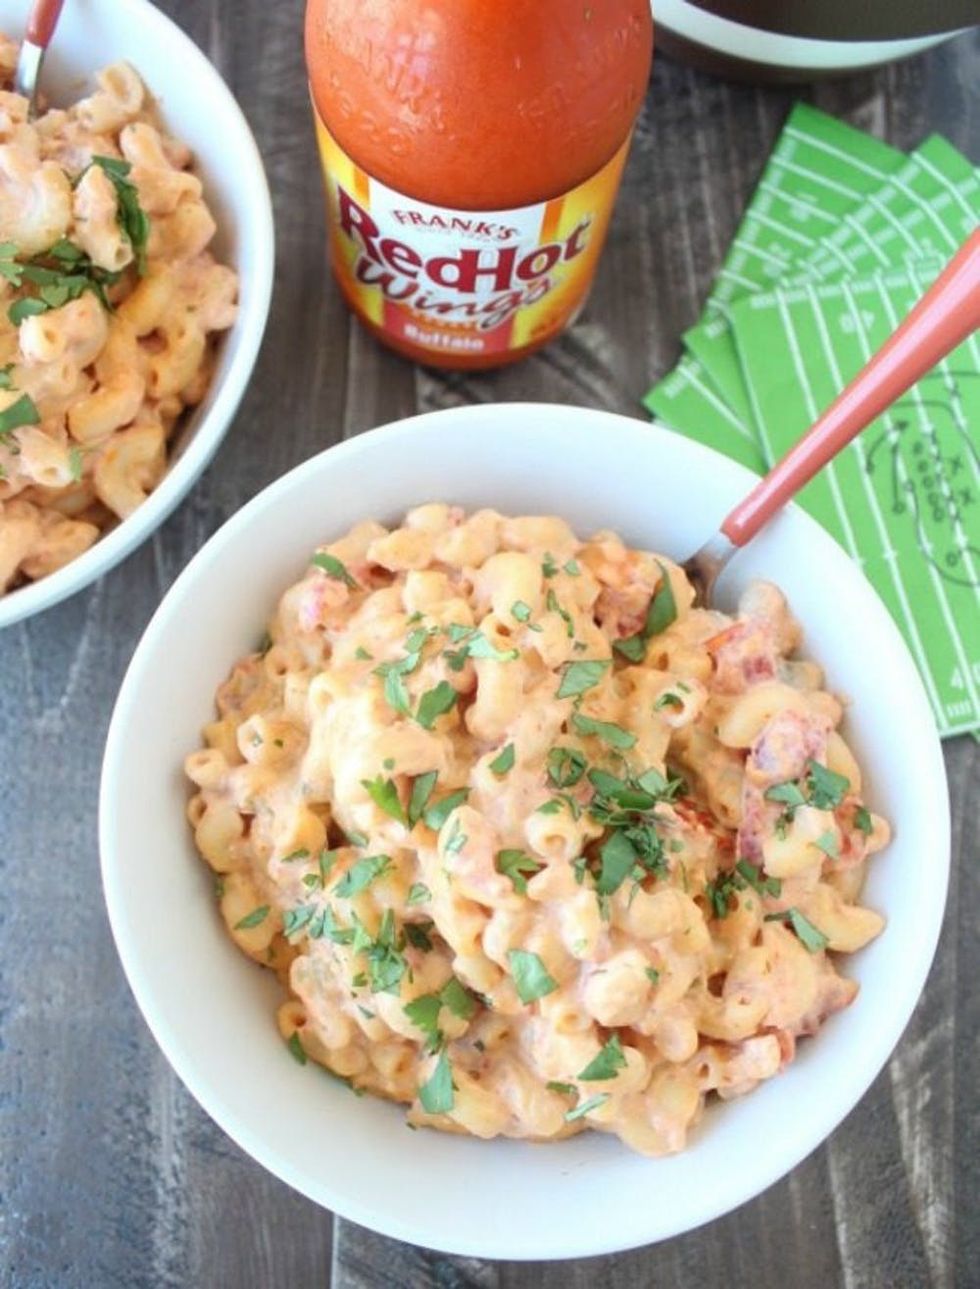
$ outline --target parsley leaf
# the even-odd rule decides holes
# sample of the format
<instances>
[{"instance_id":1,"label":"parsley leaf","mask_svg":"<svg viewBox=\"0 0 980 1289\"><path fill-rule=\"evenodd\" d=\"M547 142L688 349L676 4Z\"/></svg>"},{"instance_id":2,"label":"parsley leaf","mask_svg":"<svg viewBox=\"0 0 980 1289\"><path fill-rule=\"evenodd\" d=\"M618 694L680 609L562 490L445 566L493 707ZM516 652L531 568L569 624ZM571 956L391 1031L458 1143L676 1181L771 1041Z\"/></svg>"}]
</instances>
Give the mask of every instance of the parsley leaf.
<instances>
[{"instance_id":1,"label":"parsley leaf","mask_svg":"<svg viewBox=\"0 0 980 1289\"><path fill-rule=\"evenodd\" d=\"M503 662L516 660L519 656L519 650L515 648L504 650L497 649L481 632L477 631L466 645L466 650L469 656L473 658L494 660Z\"/></svg>"},{"instance_id":2,"label":"parsley leaf","mask_svg":"<svg viewBox=\"0 0 980 1289\"><path fill-rule=\"evenodd\" d=\"M569 559L563 566L563 570L569 575L574 577L580 575L581 571L579 564L575 559Z\"/></svg>"},{"instance_id":3,"label":"parsley leaf","mask_svg":"<svg viewBox=\"0 0 980 1289\"><path fill-rule=\"evenodd\" d=\"M550 552L546 552L542 564L542 574L545 579L550 579L557 575L558 571L558 567L553 556Z\"/></svg>"},{"instance_id":4,"label":"parsley leaf","mask_svg":"<svg viewBox=\"0 0 980 1289\"><path fill-rule=\"evenodd\" d=\"M563 1095L576 1095L577 1089L574 1084L553 1080L549 1080L546 1084L547 1089Z\"/></svg>"},{"instance_id":5,"label":"parsley leaf","mask_svg":"<svg viewBox=\"0 0 980 1289\"><path fill-rule=\"evenodd\" d=\"M509 772L515 762L515 745L512 743L506 745L494 760L490 762L489 767L494 774L501 776Z\"/></svg>"},{"instance_id":6,"label":"parsley leaf","mask_svg":"<svg viewBox=\"0 0 980 1289\"><path fill-rule=\"evenodd\" d=\"M508 952L508 959L517 992L522 1003L528 1004L549 994L558 988L557 983L549 973L538 955L533 952L511 948Z\"/></svg>"},{"instance_id":7,"label":"parsley leaf","mask_svg":"<svg viewBox=\"0 0 980 1289\"><path fill-rule=\"evenodd\" d=\"M599 1093L588 1098L572 1109L565 1112L564 1116L565 1122L572 1122L584 1116L593 1110L598 1108L610 1100L610 1093Z\"/></svg>"},{"instance_id":8,"label":"parsley leaf","mask_svg":"<svg viewBox=\"0 0 980 1289\"><path fill-rule=\"evenodd\" d=\"M579 750L563 746L557 746L550 749L547 758L548 776L557 787L564 788L573 786L579 782L585 772L587 764L584 754Z\"/></svg>"},{"instance_id":9,"label":"parsley leaf","mask_svg":"<svg viewBox=\"0 0 980 1289\"><path fill-rule=\"evenodd\" d=\"M524 601L518 600L513 603L510 610L512 616L520 623L528 623L532 611L530 606Z\"/></svg>"},{"instance_id":10,"label":"parsley leaf","mask_svg":"<svg viewBox=\"0 0 980 1289\"><path fill-rule=\"evenodd\" d=\"M306 1065L308 1060L306 1052L302 1044L298 1031L293 1031L286 1043L288 1049L295 1060L301 1065Z\"/></svg>"},{"instance_id":11,"label":"parsley leaf","mask_svg":"<svg viewBox=\"0 0 980 1289\"><path fill-rule=\"evenodd\" d=\"M403 1009L406 1016L426 1037L433 1050L441 1043L441 1034L438 1023L440 1010L442 1005L439 997L434 994L427 994L419 997L405 1005Z\"/></svg>"},{"instance_id":12,"label":"parsley leaf","mask_svg":"<svg viewBox=\"0 0 980 1289\"><path fill-rule=\"evenodd\" d=\"M597 685L610 665L610 660L584 660L565 664L560 685L557 692L557 698L577 697Z\"/></svg>"},{"instance_id":13,"label":"parsley leaf","mask_svg":"<svg viewBox=\"0 0 980 1289\"><path fill-rule=\"evenodd\" d=\"M378 807L392 818L399 822L407 825L407 819L399 797L397 787L392 779L384 779L379 775L373 780L362 780L361 784Z\"/></svg>"},{"instance_id":14,"label":"parsley leaf","mask_svg":"<svg viewBox=\"0 0 980 1289\"><path fill-rule=\"evenodd\" d=\"M410 700L401 671L391 666L384 675L383 692L385 700L397 713L406 716L410 715Z\"/></svg>"},{"instance_id":15,"label":"parsley leaf","mask_svg":"<svg viewBox=\"0 0 980 1289\"><path fill-rule=\"evenodd\" d=\"M649 966L645 968L645 974L650 981L655 985L659 982L660 976L660 971L657 969Z\"/></svg>"},{"instance_id":16,"label":"parsley leaf","mask_svg":"<svg viewBox=\"0 0 980 1289\"><path fill-rule=\"evenodd\" d=\"M798 784L794 781L788 781L773 786L767 789L764 794L766 800L784 804L792 810L806 804L806 799Z\"/></svg>"},{"instance_id":17,"label":"parsley leaf","mask_svg":"<svg viewBox=\"0 0 980 1289\"><path fill-rule=\"evenodd\" d=\"M363 661L373 661L373 656L363 645L358 645L353 656L357 659Z\"/></svg>"},{"instance_id":18,"label":"parsley leaf","mask_svg":"<svg viewBox=\"0 0 980 1289\"><path fill-rule=\"evenodd\" d=\"M824 832L815 840L814 845L825 854L828 858L833 859L839 858L840 853L837 835L831 829Z\"/></svg>"},{"instance_id":19,"label":"parsley leaf","mask_svg":"<svg viewBox=\"0 0 980 1289\"><path fill-rule=\"evenodd\" d=\"M414 827L421 817L433 790L438 777L438 770L433 770L417 776L414 780L410 796L407 812L407 816L409 827Z\"/></svg>"},{"instance_id":20,"label":"parsley leaf","mask_svg":"<svg viewBox=\"0 0 980 1289\"><path fill-rule=\"evenodd\" d=\"M520 849L504 849L497 852L496 860L496 868L499 873L510 878L516 892L520 894L527 894L527 878L533 876L545 866Z\"/></svg>"},{"instance_id":21,"label":"parsley leaf","mask_svg":"<svg viewBox=\"0 0 980 1289\"><path fill-rule=\"evenodd\" d=\"M144 276L147 268L146 251L150 229L150 220L140 203L138 189L127 177L131 169L130 163L120 159L101 156L92 156L92 163L100 167L108 176L116 190L117 202L117 223L130 242L135 256L138 275Z\"/></svg>"},{"instance_id":22,"label":"parsley leaf","mask_svg":"<svg viewBox=\"0 0 980 1289\"><path fill-rule=\"evenodd\" d=\"M444 680L439 682L434 688L424 693L420 699L415 719L420 726L431 731L435 721L438 717L447 713L455 706L458 697L457 692L449 682Z\"/></svg>"},{"instance_id":23,"label":"parsley leaf","mask_svg":"<svg viewBox=\"0 0 980 1289\"><path fill-rule=\"evenodd\" d=\"M574 638L574 625L572 617L560 604L553 590L549 588L546 599L546 606L548 611L557 613L561 618L565 624L566 634L569 639Z\"/></svg>"},{"instance_id":24,"label":"parsley leaf","mask_svg":"<svg viewBox=\"0 0 980 1289\"><path fill-rule=\"evenodd\" d=\"M846 776L835 773L811 758L807 763L808 773L809 801L816 809L832 809L839 805L851 785Z\"/></svg>"},{"instance_id":25,"label":"parsley leaf","mask_svg":"<svg viewBox=\"0 0 980 1289\"><path fill-rule=\"evenodd\" d=\"M583 735L594 735L610 746L618 750L625 751L631 749L637 742L636 736L616 724L595 719L576 711L572 716L572 723L576 731Z\"/></svg>"},{"instance_id":26,"label":"parsley leaf","mask_svg":"<svg viewBox=\"0 0 980 1289\"><path fill-rule=\"evenodd\" d=\"M647 641L654 636L660 634L677 619L677 606L671 582L667 570L661 562L656 561L662 577L651 599L641 631L635 635L615 642L614 649L633 662L641 662L645 654Z\"/></svg>"},{"instance_id":27,"label":"parsley leaf","mask_svg":"<svg viewBox=\"0 0 980 1289\"><path fill-rule=\"evenodd\" d=\"M583 1081L602 1081L615 1078L619 1070L626 1068L627 1063L618 1035L613 1035L604 1045L601 1050L576 1077Z\"/></svg>"},{"instance_id":28,"label":"parsley leaf","mask_svg":"<svg viewBox=\"0 0 980 1289\"><path fill-rule=\"evenodd\" d=\"M332 579L340 581L350 589L356 589L358 585L342 561L335 556L325 552L316 552L310 563L323 571Z\"/></svg>"},{"instance_id":29,"label":"parsley leaf","mask_svg":"<svg viewBox=\"0 0 980 1289\"><path fill-rule=\"evenodd\" d=\"M454 1098L451 1069L446 1051L444 1047L439 1055L434 1071L430 1077L419 1089L419 1099L423 1109L430 1115L446 1114L453 1109Z\"/></svg>"},{"instance_id":30,"label":"parsley leaf","mask_svg":"<svg viewBox=\"0 0 980 1289\"><path fill-rule=\"evenodd\" d=\"M439 996L442 1002L454 1016L460 1019L470 1020L477 1010L477 1000L456 977L452 977L443 987Z\"/></svg>"},{"instance_id":31,"label":"parsley leaf","mask_svg":"<svg viewBox=\"0 0 980 1289\"><path fill-rule=\"evenodd\" d=\"M0 438L7 436L15 429L26 426L31 426L39 424L41 419L37 408L30 396L24 393L0 413Z\"/></svg>"},{"instance_id":32,"label":"parsley leaf","mask_svg":"<svg viewBox=\"0 0 980 1289\"><path fill-rule=\"evenodd\" d=\"M345 872L334 888L335 895L342 898L351 898L362 891L390 868L392 862L389 856L382 854L360 858Z\"/></svg>"},{"instance_id":33,"label":"parsley leaf","mask_svg":"<svg viewBox=\"0 0 980 1289\"><path fill-rule=\"evenodd\" d=\"M14 388L12 374L14 363L9 361L5 366L0 367L0 390L10 390ZM1 270L3 265L0 265Z\"/></svg>"},{"instance_id":34,"label":"parsley leaf","mask_svg":"<svg viewBox=\"0 0 980 1289\"><path fill-rule=\"evenodd\" d=\"M620 887L632 870L638 858L636 850L623 831L614 831L600 850L601 868L596 884L596 888L600 895L611 895Z\"/></svg>"},{"instance_id":35,"label":"parsley leaf","mask_svg":"<svg viewBox=\"0 0 980 1289\"><path fill-rule=\"evenodd\" d=\"M430 901L432 897L429 889L424 883L416 882L410 887L406 901L406 906L411 907L426 902Z\"/></svg>"},{"instance_id":36,"label":"parsley leaf","mask_svg":"<svg viewBox=\"0 0 980 1289\"><path fill-rule=\"evenodd\" d=\"M871 814L866 807L860 806L855 810L854 817L854 824L857 829L862 832L865 836L869 836L873 831L873 822Z\"/></svg>"},{"instance_id":37,"label":"parsley leaf","mask_svg":"<svg viewBox=\"0 0 980 1289\"><path fill-rule=\"evenodd\" d=\"M788 921L803 945L810 953L816 953L826 948L829 943L828 937L815 926L804 914L794 907L784 911L765 915L765 921Z\"/></svg>"},{"instance_id":38,"label":"parsley leaf","mask_svg":"<svg viewBox=\"0 0 980 1289\"><path fill-rule=\"evenodd\" d=\"M70 450L68 458L70 477L75 482L80 481L82 477L84 461L84 455L82 449L74 445Z\"/></svg>"},{"instance_id":39,"label":"parsley leaf","mask_svg":"<svg viewBox=\"0 0 980 1289\"><path fill-rule=\"evenodd\" d=\"M439 831L453 810L465 803L469 793L469 788L460 788L424 810L423 817L425 824L434 831Z\"/></svg>"},{"instance_id":40,"label":"parsley leaf","mask_svg":"<svg viewBox=\"0 0 980 1289\"><path fill-rule=\"evenodd\" d=\"M235 930L244 930L254 928L263 922L268 915L270 910L270 905L264 905L254 909L248 914L239 920L234 927Z\"/></svg>"}]
</instances>

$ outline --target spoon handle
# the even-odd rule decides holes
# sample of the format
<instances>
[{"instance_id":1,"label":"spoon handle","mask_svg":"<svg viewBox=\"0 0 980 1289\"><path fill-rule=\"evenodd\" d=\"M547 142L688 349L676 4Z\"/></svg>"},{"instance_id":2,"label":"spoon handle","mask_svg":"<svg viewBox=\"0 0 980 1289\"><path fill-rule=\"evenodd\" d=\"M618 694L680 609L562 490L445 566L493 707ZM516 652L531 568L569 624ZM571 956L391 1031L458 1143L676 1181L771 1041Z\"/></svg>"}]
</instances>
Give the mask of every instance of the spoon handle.
<instances>
[{"instance_id":1,"label":"spoon handle","mask_svg":"<svg viewBox=\"0 0 980 1289\"><path fill-rule=\"evenodd\" d=\"M721 531L736 548L745 545L815 474L869 424L961 342L980 327L980 228L966 240L943 272L894 333L795 446L771 470L722 522Z\"/></svg>"},{"instance_id":2,"label":"spoon handle","mask_svg":"<svg viewBox=\"0 0 980 1289\"><path fill-rule=\"evenodd\" d=\"M47 48L59 19L64 0L35 0L27 20L25 35L26 40L42 49Z\"/></svg>"}]
</instances>

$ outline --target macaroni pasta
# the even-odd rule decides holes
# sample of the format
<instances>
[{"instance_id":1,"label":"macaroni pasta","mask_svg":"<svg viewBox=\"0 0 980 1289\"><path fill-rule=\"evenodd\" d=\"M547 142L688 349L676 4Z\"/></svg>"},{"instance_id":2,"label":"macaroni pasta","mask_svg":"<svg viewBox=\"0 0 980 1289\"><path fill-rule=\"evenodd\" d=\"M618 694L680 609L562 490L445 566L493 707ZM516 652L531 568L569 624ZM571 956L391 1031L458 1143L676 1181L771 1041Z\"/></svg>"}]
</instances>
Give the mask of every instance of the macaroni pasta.
<instances>
[{"instance_id":1,"label":"macaroni pasta","mask_svg":"<svg viewBox=\"0 0 980 1289\"><path fill-rule=\"evenodd\" d=\"M220 910L235 943L289 989L278 1023L296 1059L318 1061L354 1086L410 1105L410 1122L487 1137L559 1138L590 1126L653 1156L681 1149L710 1092L727 1099L748 1091L792 1061L796 1043L854 998L858 986L838 973L838 954L856 951L881 931L882 918L857 903L867 857L887 842L888 826L862 804L860 771L837 728L843 712L814 663L792 659L801 635L778 589L760 582L745 592L736 617L693 607L693 591L681 569L665 558L628 548L610 531L581 542L560 518L504 516L434 504L417 508L393 531L368 521L316 553L306 574L280 600L265 648L240 660L217 692L217 715L185 767L196 788L188 809L198 849L217 875Z\"/></svg>"},{"instance_id":2,"label":"macaroni pasta","mask_svg":"<svg viewBox=\"0 0 980 1289\"><path fill-rule=\"evenodd\" d=\"M206 250L216 229L186 147L165 133L152 100L135 70L121 62L98 74L96 91L66 109L51 109L28 121L27 100L9 91L17 46L0 35L0 592L47 575L82 553L107 529L128 516L160 481L166 469L168 443L183 409L202 400L212 375L215 335L231 326L236 316L237 276Z\"/></svg>"}]
</instances>

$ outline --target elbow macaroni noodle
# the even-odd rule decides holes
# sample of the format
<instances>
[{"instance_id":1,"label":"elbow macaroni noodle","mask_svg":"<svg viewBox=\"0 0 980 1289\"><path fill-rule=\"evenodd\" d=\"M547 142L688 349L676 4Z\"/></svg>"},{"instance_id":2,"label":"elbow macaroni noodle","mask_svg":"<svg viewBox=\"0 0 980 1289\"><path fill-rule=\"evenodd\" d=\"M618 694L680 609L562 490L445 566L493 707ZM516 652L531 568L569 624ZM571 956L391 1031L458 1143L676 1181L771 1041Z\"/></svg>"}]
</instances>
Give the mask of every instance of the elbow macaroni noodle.
<instances>
[{"instance_id":1,"label":"elbow macaroni noodle","mask_svg":"<svg viewBox=\"0 0 980 1289\"><path fill-rule=\"evenodd\" d=\"M58 266L50 251L69 243L99 271L119 275L102 302L92 290L14 322L7 311L34 289L0 274L0 417L26 395L36 409L37 423L0 432L0 592L51 573L86 550L103 532L131 514L164 477L169 441L182 411L204 398L213 370L215 335L231 326L236 317L237 276L206 250L216 229L198 178L189 171L190 151L164 131L154 104L137 73L124 62L99 73L95 92L64 110L51 108L28 122L26 99L9 91L17 46L0 34L0 244L9 263L40 258L42 271ZM149 222L144 261L125 230L120 196L106 170L93 157L121 162Z\"/></svg>"},{"instance_id":2,"label":"elbow macaroni noodle","mask_svg":"<svg viewBox=\"0 0 980 1289\"><path fill-rule=\"evenodd\" d=\"M196 788L188 810L198 849L217 875L221 914L239 949L276 973L290 995L279 1011L279 1029L299 1060L315 1060L361 1089L408 1104L410 1122L487 1137L558 1138L593 1127L651 1156L681 1150L711 1091L725 1099L747 1092L791 1061L797 1042L857 994L833 955L857 950L881 931L882 918L856 903L867 857L888 842L888 825L863 807L857 765L837 730L843 712L815 664L791 660L801 635L778 589L762 583L748 589L735 616L693 607L693 591L680 567L602 532L582 543L560 518L513 517L434 504L418 507L393 531L367 521L317 553L306 575L282 595L265 649L239 660L217 692L217 715L185 767Z\"/></svg>"}]
</instances>

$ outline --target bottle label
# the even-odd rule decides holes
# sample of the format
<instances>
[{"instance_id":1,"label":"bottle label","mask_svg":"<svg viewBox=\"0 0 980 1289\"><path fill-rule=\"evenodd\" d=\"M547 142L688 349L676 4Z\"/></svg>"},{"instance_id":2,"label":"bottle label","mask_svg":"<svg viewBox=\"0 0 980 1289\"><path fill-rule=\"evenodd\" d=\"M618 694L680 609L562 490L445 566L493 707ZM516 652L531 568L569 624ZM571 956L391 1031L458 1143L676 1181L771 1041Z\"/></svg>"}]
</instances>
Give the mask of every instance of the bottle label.
<instances>
[{"instance_id":1,"label":"bottle label","mask_svg":"<svg viewBox=\"0 0 980 1289\"><path fill-rule=\"evenodd\" d=\"M433 354L498 355L553 337L571 321L587 293L604 240L630 139L596 175L566 194L532 206L489 212L465 211L427 204L393 190L362 171L338 145L314 109L328 198L328 216L333 267L343 291L354 310L396 339Z\"/></svg>"}]
</instances>

